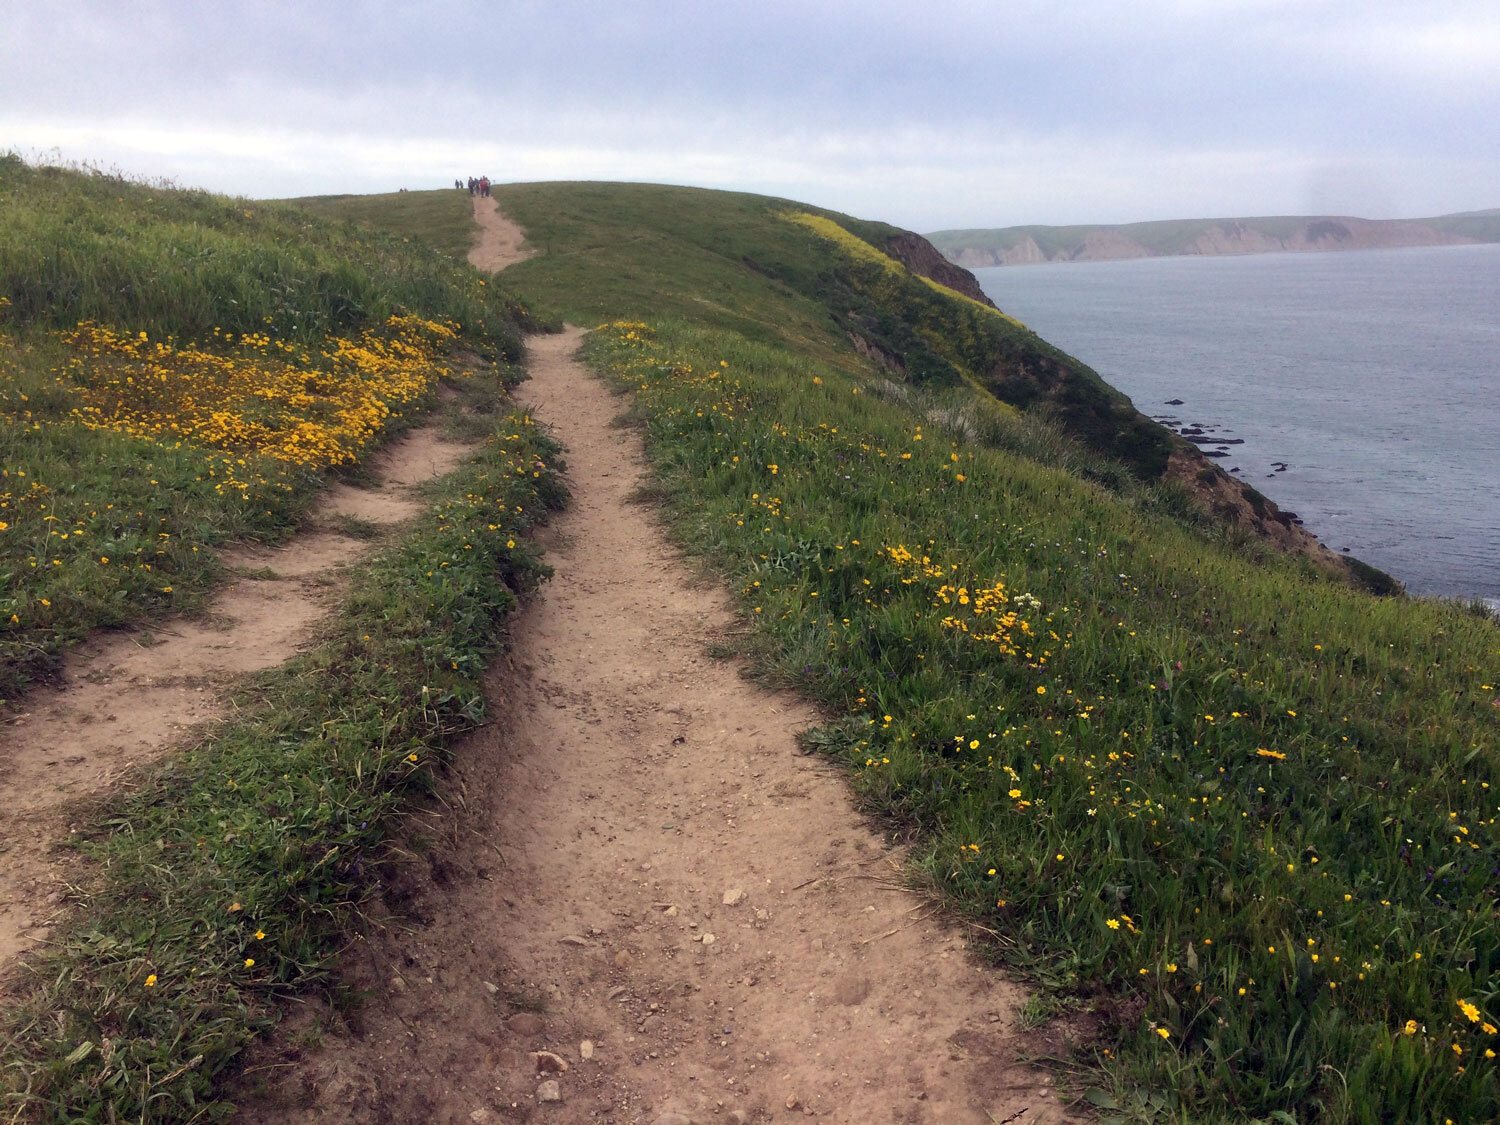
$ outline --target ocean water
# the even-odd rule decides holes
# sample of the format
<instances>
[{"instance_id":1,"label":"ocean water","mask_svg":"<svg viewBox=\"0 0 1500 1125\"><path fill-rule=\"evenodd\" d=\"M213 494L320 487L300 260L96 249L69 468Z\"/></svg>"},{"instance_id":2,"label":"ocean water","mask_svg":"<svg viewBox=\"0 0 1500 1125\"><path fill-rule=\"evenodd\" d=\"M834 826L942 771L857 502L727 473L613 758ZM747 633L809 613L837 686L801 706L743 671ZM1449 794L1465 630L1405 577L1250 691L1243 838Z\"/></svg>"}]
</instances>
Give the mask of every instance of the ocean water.
<instances>
[{"instance_id":1,"label":"ocean water","mask_svg":"<svg viewBox=\"0 0 1500 1125\"><path fill-rule=\"evenodd\" d=\"M1179 428L1198 424L1212 437L1239 438L1217 462L1299 516L1320 541L1391 573L1413 593L1483 598L1500 609L1500 244L1443 248L1224 257L1191 257L992 268L973 271L994 302L1130 396L1139 410Z\"/></svg>"}]
</instances>

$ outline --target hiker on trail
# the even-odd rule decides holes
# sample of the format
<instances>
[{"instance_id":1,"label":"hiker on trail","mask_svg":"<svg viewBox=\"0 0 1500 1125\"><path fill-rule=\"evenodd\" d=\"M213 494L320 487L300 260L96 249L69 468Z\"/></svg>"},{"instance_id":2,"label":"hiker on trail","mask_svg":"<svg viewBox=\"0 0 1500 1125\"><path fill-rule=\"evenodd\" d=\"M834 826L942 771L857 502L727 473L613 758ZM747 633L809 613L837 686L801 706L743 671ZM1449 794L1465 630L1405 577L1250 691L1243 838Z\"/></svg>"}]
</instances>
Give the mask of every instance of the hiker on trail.
<instances>
[{"instance_id":1,"label":"hiker on trail","mask_svg":"<svg viewBox=\"0 0 1500 1125\"><path fill-rule=\"evenodd\" d=\"M486 177L481 177L480 184L482 196L487 197L490 195L490 180Z\"/></svg>"},{"instance_id":2,"label":"hiker on trail","mask_svg":"<svg viewBox=\"0 0 1500 1125\"><path fill-rule=\"evenodd\" d=\"M457 178L454 180L455 185L455 189L462 190L464 186L463 181Z\"/></svg>"}]
</instances>

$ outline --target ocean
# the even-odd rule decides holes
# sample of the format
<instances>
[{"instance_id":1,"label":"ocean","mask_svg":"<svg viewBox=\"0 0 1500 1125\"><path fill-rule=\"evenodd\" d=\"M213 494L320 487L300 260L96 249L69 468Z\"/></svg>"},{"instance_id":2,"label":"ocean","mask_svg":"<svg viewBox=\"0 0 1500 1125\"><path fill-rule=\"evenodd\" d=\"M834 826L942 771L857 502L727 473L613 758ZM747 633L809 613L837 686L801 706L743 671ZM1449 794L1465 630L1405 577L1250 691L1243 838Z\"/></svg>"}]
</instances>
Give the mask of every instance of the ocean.
<instances>
[{"instance_id":1,"label":"ocean","mask_svg":"<svg viewBox=\"0 0 1500 1125\"><path fill-rule=\"evenodd\" d=\"M1457 247L1224 257L1186 257L990 268L973 271L990 299L1049 341L1088 364L1146 413L1177 428L1200 426L1209 437L1231 439L1216 462L1297 515L1322 542L1393 574L1415 594L1481 598L1500 609L1500 244Z\"/></svg>"}]
</instances>

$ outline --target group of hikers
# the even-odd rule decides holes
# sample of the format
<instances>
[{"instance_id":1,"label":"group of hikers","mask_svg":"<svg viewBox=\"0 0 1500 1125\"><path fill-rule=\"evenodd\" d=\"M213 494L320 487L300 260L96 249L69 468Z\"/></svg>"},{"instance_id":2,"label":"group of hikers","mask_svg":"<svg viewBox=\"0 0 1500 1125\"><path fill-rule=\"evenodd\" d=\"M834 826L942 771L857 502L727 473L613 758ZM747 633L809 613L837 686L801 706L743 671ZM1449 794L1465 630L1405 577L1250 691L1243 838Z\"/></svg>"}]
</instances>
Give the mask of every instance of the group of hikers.
<instances>
[{"instance_id":1,"label":"group of hikers","mask_svg":"<svg viewBox=\"0 0 1500 1125\"><path fill-rule=\"evenodd\" d=\"M486 197L490 195L491 180L486 176L479 177L469 177L467 181L467 191L472 196L477 195ZM459 179L455 179L455 189L462 190L466 187L465 182Z\"/></svg>"}]
</instances>

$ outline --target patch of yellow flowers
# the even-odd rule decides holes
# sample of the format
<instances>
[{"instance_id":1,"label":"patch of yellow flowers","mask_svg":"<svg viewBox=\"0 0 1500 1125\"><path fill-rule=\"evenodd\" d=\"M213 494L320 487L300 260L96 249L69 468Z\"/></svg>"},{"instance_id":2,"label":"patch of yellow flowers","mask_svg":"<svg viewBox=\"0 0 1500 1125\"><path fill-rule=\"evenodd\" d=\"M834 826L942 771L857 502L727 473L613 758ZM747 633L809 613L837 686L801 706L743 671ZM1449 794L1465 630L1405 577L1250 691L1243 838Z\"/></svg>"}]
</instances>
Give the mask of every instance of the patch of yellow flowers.
<instances>
[{"instance_id":1,"label":"patch of yellow flowers","mask_svg":"<svg viewBox=\"0 0 1500 1125\"><path fill-rule=\"evenodd\" d=\"M235 338L215 332L215 350L150 339L145 331L129 335L89 321L57 336L67 345L67 357L55 374L55 388L71 404L69 415L78 424L150 440L181 439L205 446L264 455L302 468L319 469L354 461L407 405L429 394L440 376L454 374L439 361L457 335L453 325L402 315L354 338L329 338L315 351L254 332Z\"/></svg>"}]
</instances>

